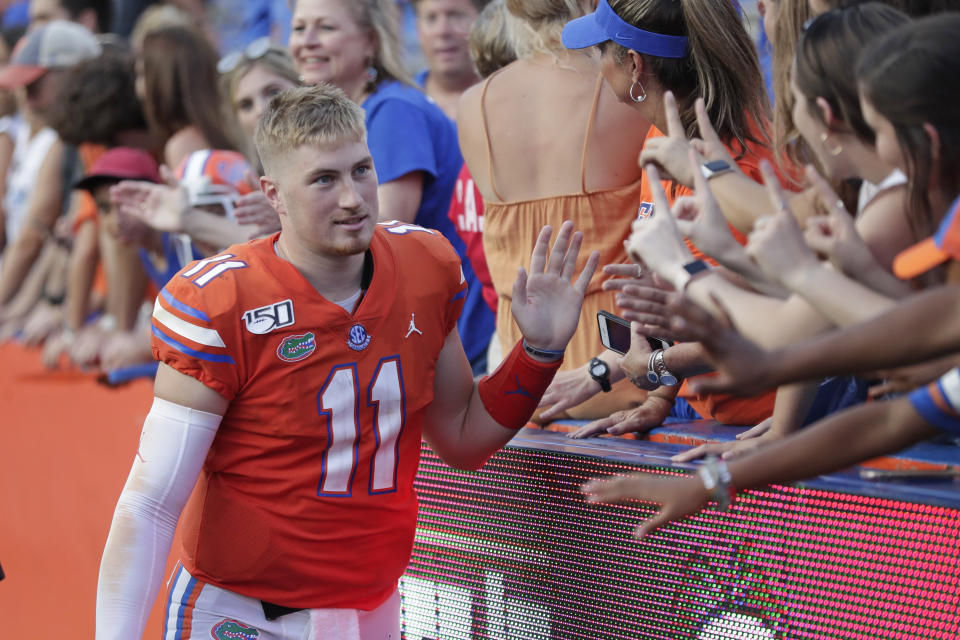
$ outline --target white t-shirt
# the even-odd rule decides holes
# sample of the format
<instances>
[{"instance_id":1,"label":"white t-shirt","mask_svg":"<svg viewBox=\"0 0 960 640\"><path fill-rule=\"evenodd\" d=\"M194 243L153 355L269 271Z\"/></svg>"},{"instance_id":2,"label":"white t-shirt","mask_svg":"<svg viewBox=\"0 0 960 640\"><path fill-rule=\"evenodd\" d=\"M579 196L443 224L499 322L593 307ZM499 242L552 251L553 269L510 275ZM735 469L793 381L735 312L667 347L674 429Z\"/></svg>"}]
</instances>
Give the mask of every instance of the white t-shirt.
<instances>
[{"instance_id":1,"label":"white t-shirt","mask_svg":"<svg viewBox=\"0 0 960 640\"><path fill-rule=\"evenodd\" d=\"M6 219L6 237L8 245L15 241L23 227L28 211L30 197L36 186L37 175L42 164L53 144L58 138L55 130L45 127L31 137L30 128L24 121L17 124L7 123L11 128L6 130L14 139L14 150L7 176L7 188L3 203Z\"/></svg>"},{"instance_id":2,"label":"white t-shirt","mask_svg":"<svg viewBox=\"0 0 960 640\"><path fill-rule=\"evenodd\" d=\"M863 179L858 198L858 203L856 216L859 217L863 211L878 195L887 190L907 183L907 178L904 173L898 169L894 169L888 176L878 184L873 184Z\"/></svg>"}]
</instances>

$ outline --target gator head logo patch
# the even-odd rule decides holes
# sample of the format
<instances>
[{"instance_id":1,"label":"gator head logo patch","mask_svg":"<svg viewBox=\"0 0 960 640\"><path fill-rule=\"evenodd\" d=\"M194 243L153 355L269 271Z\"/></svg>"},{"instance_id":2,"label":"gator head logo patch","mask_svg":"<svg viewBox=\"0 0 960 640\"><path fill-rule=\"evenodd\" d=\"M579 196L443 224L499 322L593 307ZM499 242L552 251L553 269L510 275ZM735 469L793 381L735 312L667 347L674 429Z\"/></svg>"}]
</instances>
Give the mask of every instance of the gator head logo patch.
<instances>
[{"instance_id":1,"label":"gator head logo patch","mask_svg":"<svg viewBox=\"0 0 960 640\"><path fill-rule=\"evenodd\" d=\"M260 636L259 631L254 628L248 627L235 620L229 619L225 619L214 626L211 630L211 637L215 640L257 640Z\"/></svg>"},{"instance_id":2,"label":"gator head logo patch","mask_svg":"<svg viewBox=\"0 0 960 640\"><path fill-rule=\"evenodd\" d=\"M315 336L311 331L305 334L289 336L282 341L277 350L277 355L282 361L289 362L295 362L303 360L308 357L315 351L317 346Z\"/></svg>"}]
</instances>

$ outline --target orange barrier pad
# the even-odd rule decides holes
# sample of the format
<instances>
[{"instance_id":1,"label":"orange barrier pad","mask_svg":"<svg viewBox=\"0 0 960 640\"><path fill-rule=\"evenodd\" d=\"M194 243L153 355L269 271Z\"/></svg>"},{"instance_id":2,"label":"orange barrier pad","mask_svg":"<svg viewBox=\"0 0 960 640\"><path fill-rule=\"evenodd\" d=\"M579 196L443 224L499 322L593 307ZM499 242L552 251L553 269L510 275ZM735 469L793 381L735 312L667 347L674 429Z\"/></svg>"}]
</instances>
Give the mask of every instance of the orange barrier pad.
<instances>
[{"instance_id":1,"label":"orange barrier pad","mask_svg":"<svg viewBox=\"0 0 960 640\"><path fill-rule=\"evenodd\" d=\"M4 637L37 640L94 637L96 587L99 563L115 505L136 452L140 431L152 397L152 381L139 380L116 390L98 384L91 375L74 372L50 372L43 369L39 352L10 344L0 346L0 562L7 576L0 584L0 619ZM161 614L157 606L148 625L146 638L160 638Z\"/></svg>"}]
</instances>

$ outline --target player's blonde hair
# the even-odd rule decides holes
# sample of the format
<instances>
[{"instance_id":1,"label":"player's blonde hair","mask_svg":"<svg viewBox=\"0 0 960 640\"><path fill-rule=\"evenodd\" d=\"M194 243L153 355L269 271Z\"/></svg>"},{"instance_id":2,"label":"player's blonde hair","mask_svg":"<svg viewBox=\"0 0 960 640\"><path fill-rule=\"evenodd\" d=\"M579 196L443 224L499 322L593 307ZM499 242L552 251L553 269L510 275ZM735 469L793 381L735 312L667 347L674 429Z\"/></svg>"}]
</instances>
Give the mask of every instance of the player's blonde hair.
<instances>
[{"instance_id":1,"label":"player's blonde hair","mask_svg":"<svg viewBox=\"0 0 960 640\"><path fill-rule=\"evenodd\" d=\"M366 140L365 114L361 107L349 99L342 90L330 84L321 83L315 86L292 88L273 98L259 121L254 138L256 147L265 169L269 173L268 167L280 155L304 145L335 146L347 142Z\"/></svg>"}]
</instances>

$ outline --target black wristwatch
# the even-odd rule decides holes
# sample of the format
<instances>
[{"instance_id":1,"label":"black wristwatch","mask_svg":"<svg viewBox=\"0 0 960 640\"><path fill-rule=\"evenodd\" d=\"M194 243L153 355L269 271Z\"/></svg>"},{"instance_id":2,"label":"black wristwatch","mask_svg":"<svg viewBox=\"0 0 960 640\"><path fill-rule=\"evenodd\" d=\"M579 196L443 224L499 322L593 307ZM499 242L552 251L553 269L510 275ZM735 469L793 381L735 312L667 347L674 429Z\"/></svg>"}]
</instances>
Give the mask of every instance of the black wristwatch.
<instances>
[{"instance_id":1,"label":"black wristwatch","mask_svg":"<svg viewBox=\"0 0 960 640\"><path fill-rule=\"evenodd\" d=\"M610 372L609 365L604 361L598 358L593 358L589 361L588 370L590 375L595 381L599 383L603 392L608 392L612 389L609 376Z\"/></svg>"}]
</instances>

